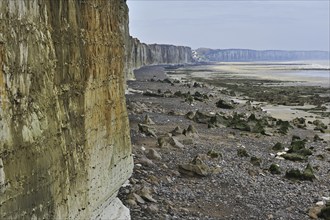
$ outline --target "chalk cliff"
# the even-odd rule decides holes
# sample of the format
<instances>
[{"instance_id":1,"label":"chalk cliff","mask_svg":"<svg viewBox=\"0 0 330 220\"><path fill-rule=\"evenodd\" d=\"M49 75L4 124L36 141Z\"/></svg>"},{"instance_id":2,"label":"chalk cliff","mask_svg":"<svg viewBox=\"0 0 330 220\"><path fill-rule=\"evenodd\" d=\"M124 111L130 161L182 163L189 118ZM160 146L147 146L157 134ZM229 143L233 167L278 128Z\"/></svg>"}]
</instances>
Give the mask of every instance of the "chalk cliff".
<instances>
[{"instance_id":1,"label":"chalk cliff","mask_svg":"<svg viewBox=\"0 0 330 220\"><path fill-rule=\"evenodd\" d=\"M198 48L194 53L194 58L198 61L278 61L301 60L308 60L329 59L329 52L325 51L294 51L272 50L260 50L238 49L218 49Z\"/></svg>"},{"instance_id":2,"label":"chalk cliff","mask_svg":"<svg viewBox=\"0 0 330 220\"><path fill-rule=\"evenodd\" d=\"M190 47L169 45L161 44L148 44L142 43L136 38L129 37L131 38L128 40L127 53L127 79L133 79L134 77L133 70L146 65L165 64L185 64L193 62L192 55L192 51Z\"/></svg>"},{"instance_id":3,"label":"chalk cliff","mask_svg":"<svg viewBox=\"0 0 330 220\"><path fill-rule=\"evenodd\" d=\"M128 11L125 0L42 0L0 0L0 219L87 219L106 216L107 207L114 207L113 202L119 187L125 182L132 172L132 160L129 131L124 92L125 88L124 75L126 56L125 42L128 37Z\"/></svg>"}]
</instances>

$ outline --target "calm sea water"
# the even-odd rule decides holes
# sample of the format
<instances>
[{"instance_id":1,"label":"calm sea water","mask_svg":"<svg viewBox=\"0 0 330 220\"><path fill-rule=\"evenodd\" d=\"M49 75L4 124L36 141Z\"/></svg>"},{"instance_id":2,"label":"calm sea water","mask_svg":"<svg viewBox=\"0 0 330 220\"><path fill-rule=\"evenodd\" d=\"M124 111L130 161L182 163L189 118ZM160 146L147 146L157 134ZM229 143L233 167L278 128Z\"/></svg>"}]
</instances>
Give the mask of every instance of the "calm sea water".
<instances>
[{"instance_id":1,"label":"calm sea water","mask_svg":"<svg viewBox=\"0 0 330 220\"><path fill-rule=\"evenodd\" d=\"M323 86L330 87L330 60L315 60L313 61L304 61L270 62L243 62L239 63L231 62L223 62L216 65L215 69L221 72L219 74L226 73L230 73L244 77L260 78L274 80L291 81L295 81L304 82L315 85L319 85ZM212 75L216 78L216 73Z\"/></svg>"},{"instance_id":2,"label":"calm sea water","mask_svg":"<svg viewBox=\"0 0 330 220\"><path fill-rule=\"evenodd\" d=\"M330 60L323 60L321 61L317 60L315 61L306 61L288 62L284 62L283 65L284 69L286 67L289 69L286 71L280 71L280 72L285 74L289 74L293 76L300 77L298 76L305 77L320 77L326 79L330 79Z\"/></svg>"}]
</instances>

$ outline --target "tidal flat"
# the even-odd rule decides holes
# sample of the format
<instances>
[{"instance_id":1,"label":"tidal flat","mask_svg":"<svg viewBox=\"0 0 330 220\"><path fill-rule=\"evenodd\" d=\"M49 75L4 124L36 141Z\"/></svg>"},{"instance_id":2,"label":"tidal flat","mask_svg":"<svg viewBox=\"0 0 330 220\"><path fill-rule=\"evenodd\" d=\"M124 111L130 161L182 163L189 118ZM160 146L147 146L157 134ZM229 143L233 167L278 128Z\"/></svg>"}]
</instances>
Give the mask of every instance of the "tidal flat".
<instances>
[{"instance_id":1,"label":"tidal flat","mask_svg":"<svg viewBox=\"0 0 330 220\"><path fill-rule=\"evenodd\" d=\"M284 120L292 120L297 117L301 117L306 118L308 124L312 124L311 122L316 119L321 121L325 124L330 125L330 73L329 62L325 61L299 61L295 62L237 62L215 63L184 68L180 68L175 72L169 72L172 77L177 78L194 80L212 85L229 93L237 100L248 100L256 104L271 115L276 118ZM330 130L324 129L320 135L330 141Z\"/></svg>"},{"instance_id":2,"label":"tidal flat","mask_svg":"<svg viewBox=\"0 0 330 220\"><path fill-rule=\"evenodd\" d=\"M128 81L128 92L126 96L131 132L132 147L134 158L134 172L127 185L120 190L119 197L130 208L132 219L307 219L325 216L329 207L330 193L329 189L330 169L330 142L326 137L329 131L329 123L323 114L327 114L328 103L327 88L313 85L303 88L299 86L299 82L277 80L260 79L239 76L226 72L215 78L205 76L209 73L219 75L217 71L211 69L214 65L193 65L189 66L158 66L144 67L135 71L136 81ZM283 118L286 107L291 117ZM282 108L277 115L276 108ZM291 92L296 98L291 98Z\"/></svg>"}]
</instances>

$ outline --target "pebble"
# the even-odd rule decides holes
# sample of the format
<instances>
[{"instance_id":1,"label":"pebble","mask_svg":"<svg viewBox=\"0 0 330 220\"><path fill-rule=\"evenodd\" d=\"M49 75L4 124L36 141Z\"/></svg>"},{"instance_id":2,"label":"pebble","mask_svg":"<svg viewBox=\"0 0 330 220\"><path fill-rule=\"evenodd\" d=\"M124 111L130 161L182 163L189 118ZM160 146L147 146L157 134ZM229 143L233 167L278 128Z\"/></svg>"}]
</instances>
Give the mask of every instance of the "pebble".
<instances>
[{"instance_id":1,"label":"pebble","mask_svg":"<svg viewBox=\"0 0 330 220\"><path fill-rule=\"evenodd\" d=\"M150 167L155 165L150 159L146 158L142 158L139 160L140 164L141 164L145 166L146 166Z\"/></svg>"},{"instance_id":2,"label":"pebble","mask_svg":"<svg viewBox=\"0 0 330 220\"><path fill-rule=\"evenodd\" d=\"M144 199L139 195L135 193L133 193L133 195L135 199L138 203L143 204L145 203Z\"/></svg>"},{"instance_id":3,"label":"pebble","mask_svg":"<svg viewBox=\"0 0 330 220\"><path fill-rule=\"evenodd\" d=\"M135 200L131 199L127 199L126 201L126 205L127 204L130 206L134 206L132 207L137 206L137 202Z\"/></svg>"},{"instance_id":4,"label":"pebble","mask_svg":"<svg viewBox=\"0 0 330 220\"><path fill-rule=\"evenodd\" d=\"M158 213L159 209L157 205L156 204L152 204L147 207L148 212L154 213Z\"/></svg>"},{"instance_id":5,"label":"pebble","mask_svg":"<svg viewBox=\"0 0 330 220\"><path fill-rule=\"evenodd\" d=\"M319 201L315 204L318 206L322 206L325 205L325 202L323 201Z\"/></svg>"}]
</instances>

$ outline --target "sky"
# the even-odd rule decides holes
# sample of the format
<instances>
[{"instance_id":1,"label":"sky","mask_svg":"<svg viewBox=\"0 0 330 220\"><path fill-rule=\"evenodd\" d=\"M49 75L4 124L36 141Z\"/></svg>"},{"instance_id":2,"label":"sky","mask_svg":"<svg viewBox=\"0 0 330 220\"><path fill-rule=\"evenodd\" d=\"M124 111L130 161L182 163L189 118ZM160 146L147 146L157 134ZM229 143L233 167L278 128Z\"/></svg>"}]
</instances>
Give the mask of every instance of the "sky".
<instances>
[{"instance_id":1,"label":"sky","mask_svg":"<svg viewBox=\"0 0 330 220\"><path fill-rule=\"evenodd\" d=\"M330 0L261 0L257 1L245 0L215 0L211 1L201 0L187 0L183 1L175 0L128 0L127 3L129 8L130 24L130 34L145 43L171 44L189 46L195 49L203 47L217 49L240 48L262 50L268 49L291 50L324 50L329 51L330 32L329 28L330 24Z\"/></svg>"}]
</instances>

